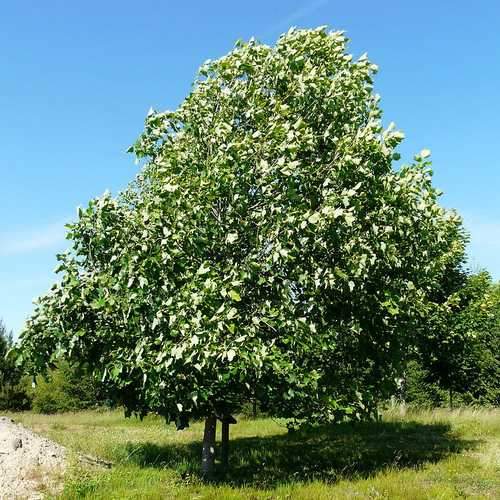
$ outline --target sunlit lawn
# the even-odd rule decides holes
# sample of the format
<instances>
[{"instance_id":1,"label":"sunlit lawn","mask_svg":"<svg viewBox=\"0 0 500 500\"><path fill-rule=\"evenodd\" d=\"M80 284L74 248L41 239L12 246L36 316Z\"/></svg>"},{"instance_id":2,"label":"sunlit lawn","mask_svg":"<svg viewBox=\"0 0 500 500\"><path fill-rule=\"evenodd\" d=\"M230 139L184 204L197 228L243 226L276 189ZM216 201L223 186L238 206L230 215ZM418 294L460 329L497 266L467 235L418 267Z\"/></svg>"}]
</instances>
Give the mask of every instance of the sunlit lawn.
<instances>
[{"instance_id":1,"label":"sunlit lawn","mask_svg":"<svg viewBox=\"0 0 500 500\"><path fill-rule=\"evenodd\" d=\"M149 417L144 420L125 419L120 411L92 411L52 416L25 413L12 415L17 420L73 450L114 462L109 470L75 464L67 475L63 498L142 499L172 498L207 499L243 498L290 499L381 498L400 499L500 498L500 410L440 410L403 413L399 410L385 412L381 422L357 425L344 424L335 426L314 428L289 434L283 422L270 419L240 419L239 423L231 427L231 471L225 475L221 473L213 484L205 485L199 479L198 470L201 451L202 423L196 423L180 433L157 417Z\"/></svg>"}]
</instances>

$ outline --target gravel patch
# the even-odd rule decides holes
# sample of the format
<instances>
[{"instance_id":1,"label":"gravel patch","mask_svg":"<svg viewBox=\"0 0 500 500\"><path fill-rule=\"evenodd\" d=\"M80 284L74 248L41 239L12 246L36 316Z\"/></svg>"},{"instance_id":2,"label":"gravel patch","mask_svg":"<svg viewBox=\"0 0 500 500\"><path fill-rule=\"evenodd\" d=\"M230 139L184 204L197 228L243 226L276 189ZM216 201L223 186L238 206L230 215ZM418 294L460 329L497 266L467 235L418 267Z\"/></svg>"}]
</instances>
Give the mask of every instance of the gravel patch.
<instances>
[{"instance_id":1,"label":"gravel patch","mask_svg":"<svg viewBox=\"0 0 500 500\"><path fill-rule=\"evenodd\" d=\"M44 490L53 492L58 486L55 477L60 477L65 468L65 459L67 454L65 448L53 442L34 433L7 417L0 417L0 500L23 499L42 499Z\"/></svg>"}]
</instances>

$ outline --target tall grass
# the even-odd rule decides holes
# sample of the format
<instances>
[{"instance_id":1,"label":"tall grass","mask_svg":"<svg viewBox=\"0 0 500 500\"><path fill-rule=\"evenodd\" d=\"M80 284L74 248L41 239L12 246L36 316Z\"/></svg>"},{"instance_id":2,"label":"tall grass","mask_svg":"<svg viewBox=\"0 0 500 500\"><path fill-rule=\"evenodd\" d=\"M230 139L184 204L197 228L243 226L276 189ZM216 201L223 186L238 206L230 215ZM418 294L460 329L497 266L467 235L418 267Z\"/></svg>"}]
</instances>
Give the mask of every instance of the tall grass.
<instances>
[{"instance_id":1,"label":"tall grass","mask_svg":"<svg viewBox=\"0 0 500 500\"><path fill-rule=\"evenodd\" d=\"M51 416L24 413L13 416L19 421L75 451L93 455L112 461L114 465L109 471L75 465L66 480L63 498L188 498L211 499L240 498L265 499L398 498L404 499L443 498L500 498L500 412L496 410L459 409L451 411L443 409L420 411L400 407L385 411L381 422L352 425L316 426L289 434L283 421L268 419L243 419L232 427L230 471L226 474L220 472L214 483L207 485L201 482L198 475L201 448L202 424L197 422L184 431L178 432L159 418L151 416L142 421L124 418L118 411L88 411Z\"/></svg>"}]
</instances>

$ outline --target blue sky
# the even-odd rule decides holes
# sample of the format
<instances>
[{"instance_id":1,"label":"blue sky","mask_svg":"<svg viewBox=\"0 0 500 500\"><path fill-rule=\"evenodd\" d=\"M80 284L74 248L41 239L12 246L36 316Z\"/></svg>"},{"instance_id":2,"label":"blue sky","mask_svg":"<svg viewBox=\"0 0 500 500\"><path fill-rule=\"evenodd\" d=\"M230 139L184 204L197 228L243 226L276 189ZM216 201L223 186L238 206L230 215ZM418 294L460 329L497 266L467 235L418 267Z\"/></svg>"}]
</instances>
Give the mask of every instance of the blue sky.
<instances>
[{"instance_id":1,"label":"blue sky","mask_svg":"<svg viewBox=\"0 0 500 500\"><path fill-rule=\"evenodd\" d=\"M425 147L432 150L436 185L444 191L443 204L459 209L471 234L470 256L473 268L485 267L500 280L500 156L497 152L500 128L500 2L491 0L430 2L305 0L236 2L232 1L189 2L108 0L76 2L58 0L36 1L3 2L0 27L0 317L17 332L32 309L32 299L47 290L54 278L55 253L65 248L63 224L74 217L76 207L108 189L116 193L135 175L137 167L125 151L142 129L143 120L150 106L158 109L175 108L188 92L198 67L205 59L218 57L230 50L237 39L257 38L269 44L292 25L307 27L325 25L346 31L351 40L350 50L355 56L367 51L371 59L381 67L375 87L382 96L385 122L395 121L408 137L400 151L406 160Z\"/></svg>"}]
</instances>

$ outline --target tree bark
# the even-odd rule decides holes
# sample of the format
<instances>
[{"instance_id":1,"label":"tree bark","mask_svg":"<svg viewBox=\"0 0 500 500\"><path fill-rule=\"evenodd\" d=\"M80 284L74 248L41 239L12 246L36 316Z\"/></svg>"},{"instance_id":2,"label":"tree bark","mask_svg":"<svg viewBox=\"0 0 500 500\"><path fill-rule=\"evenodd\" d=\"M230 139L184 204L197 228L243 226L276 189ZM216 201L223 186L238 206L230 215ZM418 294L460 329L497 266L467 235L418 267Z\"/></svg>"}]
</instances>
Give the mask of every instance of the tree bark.
<instances>
[{"instance_id":1,"label":"tree bark","mask_svg":"<svg viewBox=\"0 0 500 500\"><path fill-rule=\"evenodd\" d=\"M257 417L257 400L258 399L254 398L253 403L253 418L256 419Z\"/></svg>"},{"instance_id":2,"label":"tree bark","mask_svg":"<svg viewBox=\"0 0 500 500\"><path fill-rule=\"evenodd\" d=\"M217 420L216 416L212 414L205 419L205 424L202 453L202 475L205 480L209 480L213 477L215 465L215 450L216 430Z\"/></svg>"},{"instance_id":3,"label":"tree bark","mask_svg":"<svg viewBox=\"0 0 500 500\"><path fill-rule=\"evenodd\" d=\"M221 462L224 469L227 469L229 464L229 422L225 419L223 419L222 422L221 446Z\"/></svg>"},{"instance_id":4,"label":"tree bark","mask_svg":"<svg viewBox=\"0 0 500 500\"><path fill-rule=\"evenodd\" d=\"M453 390L451 387L449 390L449 405L450 409L453 409Z\"/></svg>"}]
</instances>

